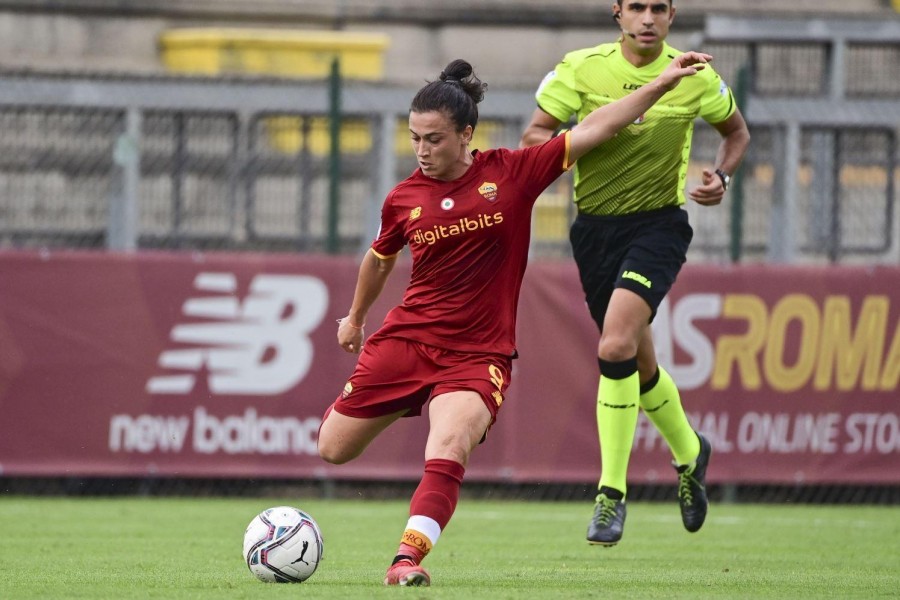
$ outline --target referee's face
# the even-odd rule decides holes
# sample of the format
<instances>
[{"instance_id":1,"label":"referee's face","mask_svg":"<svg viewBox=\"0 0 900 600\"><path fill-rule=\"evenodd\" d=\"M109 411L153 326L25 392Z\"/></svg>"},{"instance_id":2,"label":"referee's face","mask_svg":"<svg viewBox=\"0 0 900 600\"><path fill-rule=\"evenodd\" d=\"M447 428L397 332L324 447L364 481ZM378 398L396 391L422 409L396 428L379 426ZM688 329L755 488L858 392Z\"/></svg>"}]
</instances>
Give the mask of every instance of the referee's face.
<instances>
[{"instance_id":1,"label":"referee's face","mask_svg":"<svg viewBox=\"0 0 900 600\"><path fill-rule=\"evenodd\" d=\"M617 3L613 6L614 16L618 15L617 20L623 32L623 42L629 50L637 54L645 56L659 52L666 37L675 14L675 10L670 1L665 0L632 1L624 0L621 4Z\"/></svg>"}]
</instances>

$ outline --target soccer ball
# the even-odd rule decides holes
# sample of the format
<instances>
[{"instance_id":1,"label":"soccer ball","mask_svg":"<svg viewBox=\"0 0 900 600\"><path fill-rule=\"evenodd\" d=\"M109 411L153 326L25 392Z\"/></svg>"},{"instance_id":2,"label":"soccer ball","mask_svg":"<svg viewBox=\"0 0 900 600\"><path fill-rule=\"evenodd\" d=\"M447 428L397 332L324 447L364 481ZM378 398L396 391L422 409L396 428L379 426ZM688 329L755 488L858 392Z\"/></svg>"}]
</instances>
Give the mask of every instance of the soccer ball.
<instances>
[{"instance_id":1,"label":"soccer ball","mask_svg":"<svg viewBox=\"0 0 900 600\"><path fill-rule=\"evenodd\" d=\"M286 505L267 509L258 514L248 525L245 532L243 544L243 553L249 569L257 577L264 582L287 583L300 583L312 576L322 558L324 544L320 529L314 519L308 513Z\"/></svg>"}]
</instances>

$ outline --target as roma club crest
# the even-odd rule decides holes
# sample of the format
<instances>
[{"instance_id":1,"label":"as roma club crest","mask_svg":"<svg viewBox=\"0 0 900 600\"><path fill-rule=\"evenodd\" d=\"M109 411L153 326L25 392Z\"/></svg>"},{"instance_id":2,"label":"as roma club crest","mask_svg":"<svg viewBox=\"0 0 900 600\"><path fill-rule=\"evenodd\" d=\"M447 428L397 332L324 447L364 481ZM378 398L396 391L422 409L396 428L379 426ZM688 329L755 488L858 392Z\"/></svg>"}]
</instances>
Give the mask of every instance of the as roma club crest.
<instances>
[{"instance_id":1,"label":"as roma club crest","mask_svg":"<svg viewBox=\"0 0 900 600\"><path fill-rule=\"evenodd\" d=\"M496 184L491 182L484 182L478 189L478 191L484 198L490 202L494 202L496 200L498 193L498 188Z\"/></svg>"}]
</instances>

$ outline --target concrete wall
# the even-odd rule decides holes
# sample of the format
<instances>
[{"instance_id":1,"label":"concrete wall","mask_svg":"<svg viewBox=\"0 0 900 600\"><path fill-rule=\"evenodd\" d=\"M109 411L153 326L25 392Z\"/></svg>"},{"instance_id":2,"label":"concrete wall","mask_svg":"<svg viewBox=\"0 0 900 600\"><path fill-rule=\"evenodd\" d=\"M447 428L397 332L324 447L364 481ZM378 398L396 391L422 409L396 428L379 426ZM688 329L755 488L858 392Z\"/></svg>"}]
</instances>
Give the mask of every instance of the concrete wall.
<instances>
[{"instance_id":1,"label":"concrete wall","mask_svg":"<svg viewBox=\"0 0 900 600\"><path fill-rule=\"evenodd\" d=\"M478 0L419 0L61 0L51 3L36 3L32 0L0 0L0 68L79 71L164 72L157 45L160 34L172 28L228 26L315 29L337 28L385 33L392 39L385 55L386 78L393 82L414 85L435 77L450 60L461 57L472 61L480 77L494 86L531 88L569 50L613 39L617 33L608 17L610 8L596 0L495 0L488 3ZM677 48L688 49L707 14L720 12L806 16L831 14L896 18L887 0L792 0L787 10L782 0L757 0L751 4L742 0L677 0L678 17L670 41Z\"/></svg>"}]
</instances>

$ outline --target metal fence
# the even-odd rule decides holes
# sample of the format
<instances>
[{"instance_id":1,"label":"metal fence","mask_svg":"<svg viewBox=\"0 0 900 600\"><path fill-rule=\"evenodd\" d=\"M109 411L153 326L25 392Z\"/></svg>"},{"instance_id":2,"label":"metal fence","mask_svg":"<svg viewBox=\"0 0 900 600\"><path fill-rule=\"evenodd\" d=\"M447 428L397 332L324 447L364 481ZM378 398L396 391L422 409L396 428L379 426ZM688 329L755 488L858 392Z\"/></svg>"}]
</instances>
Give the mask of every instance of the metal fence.
<instances>
[{"instance_id":1,"label":"metal fence","mask_svg":"<svg viewBox=\"0 0 900 600\"><path fill-rule=\"evenodd\" d=\"M147 248L355 252L366 246L377 229L380 206L387 191L416 167L405 126L407 105L415 90L376 84L348 83L340 90L340 128L331 127L334 99L328 82L235 78L108 77L0 72L0 247ZM900 22L862 30L850 22L756 22L743 19L709 18L701 46L715 55L717 70L736 88L753 135L751 148L724 205L713 209L688 205L696 232L691 260L763 260L783 262L899 262L896 188L899 180L897 138L900 111ZM532 90L488 90L474 144L479 147L515 146L534 107ZM567 229L573 215L570 176L564 176L540 198L534 214L534 255L568 255ZM698 124L687 185L691 185L714 160L719 137L712 128ZM340 153L332 153L332 140L338 141Z\"/></svg>"},{"instance_id":2,"label":"metal fence","mask_svg":"<svg viewBox=\"0 0 900 600\"><path fill-rule=\"evenodd\" d=\"M6 99L0 102L0 245L14 246L87 247L127 246L130 239L139 248L170 248L292 250L324 251L331 236L336 238L338 251L354 251L369 242L376 230L381 200L392 185L413 171L415 164L403 114L412 92L373 86L348 86L343 92L349 107L341 114L339 173L332 154L326 87L323 83L257 80L58 77L10 74L1 77ZM487 109L476 132L477 147L516 146L524 115ZM509 106L508 94L500 93L498 105ZM334 203L330 187L337 185L340 195Z\"/></svg>"},{"instance_id":3,"label":"metal fence","mask_svg":"<svg viewBox=\"0 0 900 600\"><path fill-rule=\"evenodd\" d=\"M736 86L754 139L738 178L735 202L726 227L704 214L699 223L707 237L731 248L729 255L781 262L809 261L897 263L900 259L896 191L899 180L897 140L900 116L900 20L882 22L814 19L771 20L724 17L709 17L702 46L716 57L717 69Z\"/></svg>"}]
</instances>

